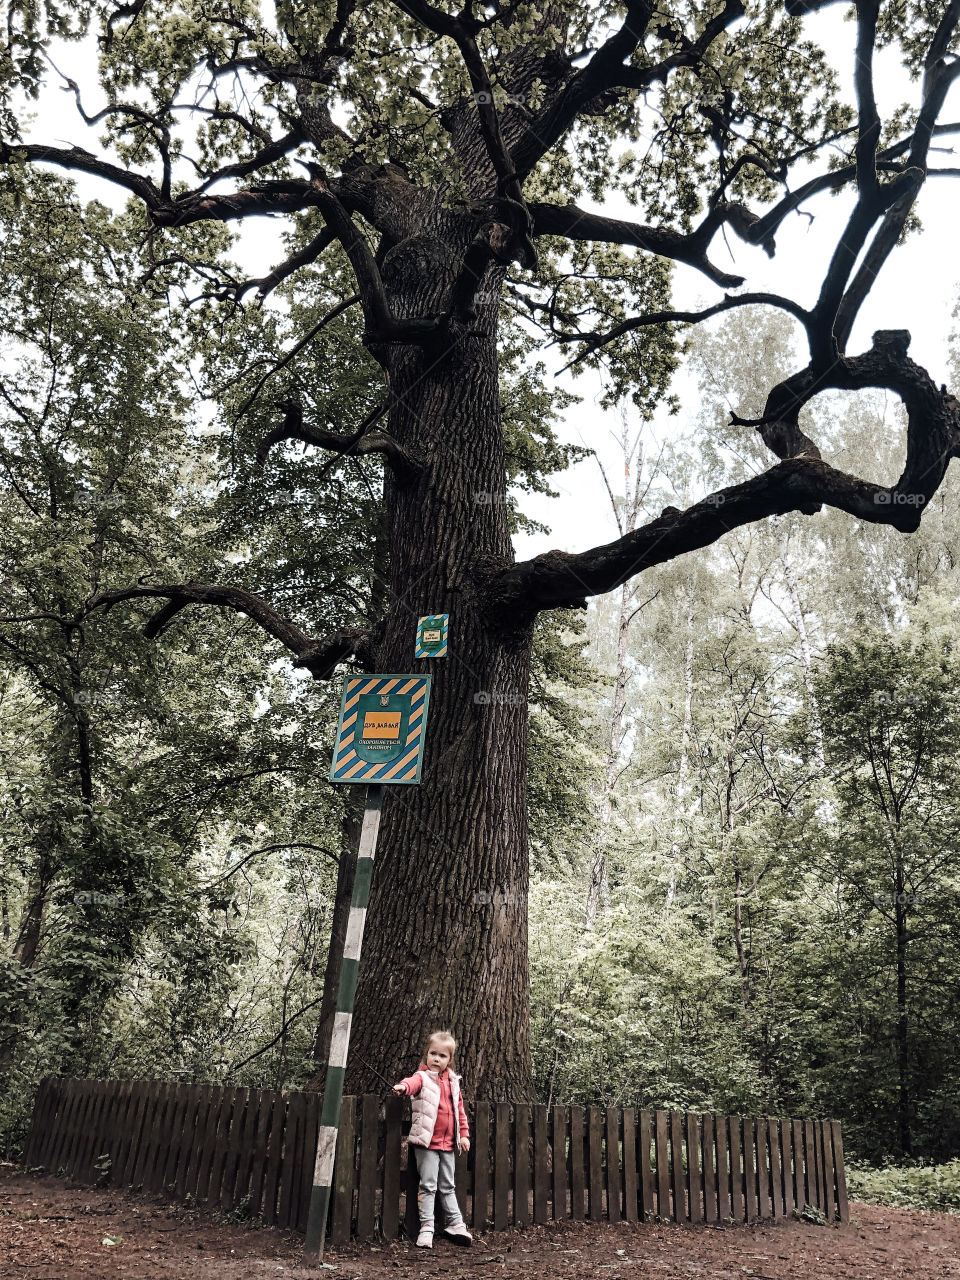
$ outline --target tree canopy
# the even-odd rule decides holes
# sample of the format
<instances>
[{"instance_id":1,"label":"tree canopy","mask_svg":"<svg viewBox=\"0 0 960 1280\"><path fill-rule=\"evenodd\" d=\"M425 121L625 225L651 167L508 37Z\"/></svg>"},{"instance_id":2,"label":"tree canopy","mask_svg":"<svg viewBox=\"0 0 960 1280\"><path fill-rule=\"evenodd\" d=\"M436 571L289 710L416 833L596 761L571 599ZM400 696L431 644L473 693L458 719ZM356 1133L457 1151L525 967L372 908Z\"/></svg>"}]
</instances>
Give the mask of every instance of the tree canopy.
<instances>
[{"instance_id":1,"label":"tree canopy","mask_svg":"<svg viewBox=\"0 0 960 1280\"><path fill-rule=\"evenodd\" d=\"M101 455L109 471L112 436L143 461L152 399L168 427L198 389L214 406L193 487L171 535L111 560L42 607L66 647L146 605L146 639L175 643L211 605L262 631L255 662L293 656L293 672L324 682L345 663L370 672L410 671L416 617L449 611L454 659L435 668L426 784L387 803L360 988L352 1085L368 1087L413 1055L428 1024L458 1020L476 1087L499 1098L532 1094L527 952L529 699L532 664L556 660L541 614L566 609L765 519L835 509L862 524L916 532L960 444L959 402L911 357L906 326L878 329L868 350L848 352L852 332L876 278L914 221L924 183L950 172L936 148L960 129L944 115L959 70L960 4L854 2L848 95L817 34L823 0L731 0L658 9L651 1L440 5L418 0L261 5L254 0L127 3L31 4L11 7L0 64L0 167L9 210L50 208L50 170L101 180L127 198L122 244L103 210L99 255L121 282L114 342L132 348L130 369L110 347L64 330L84 411L118 388L142 410L128 429L114 419ZM757 391L755 409L731 415L755 465L731 475L718 465L698 473L719 487L688 503L647 512L606 545L515 559L516 490L547 489L549 473L571 458L552 430L566 397L547 387L539 354L554 343L576 369L603 369L610 402L629 399L642 416L668 398L686 327L748 307L790 318L805 348ZM759 289L720 264L720 239L775 255L786 220L832 193L844 200L845 224L809 302ZM872 479L863 458L832 464L810 411L822 396L890 390L907 414L899 477L891 484ZM748 741L768 686L749 635L704 646L739 708L736 743ZM285 220L289 256L252 279L231 260L231 229L263 215ZM56 90L73 98L85 145L32 136L20 118L30 99ZM874 79L875 54L897 49L911 78L912 100L881 119ZM37 377L26 401L6 391L12 438L41 438L50 414ZM741 896L755 870L730 811L719 843ZM677 268L693 269L718 298L697 311L673 303ZM41 469L69 465L80 447L65 437L31 445ZM96 77L57 70L69 41L97 58ZM33 244L55 246L57 218L36 219ZM37 621L4 601L3 633ZM86 751L83 714L67 724L71 750ZM164 387L163 338L183 343ZM181 498L154 494L158 528ZM742 998L749 1004L750 973L740 920ZM794 785L787 742L775 786ZM436 937L449 939L447 962L436 964ZM12 503L25 501L11 460Z\"/></svg>"}]
</instances>

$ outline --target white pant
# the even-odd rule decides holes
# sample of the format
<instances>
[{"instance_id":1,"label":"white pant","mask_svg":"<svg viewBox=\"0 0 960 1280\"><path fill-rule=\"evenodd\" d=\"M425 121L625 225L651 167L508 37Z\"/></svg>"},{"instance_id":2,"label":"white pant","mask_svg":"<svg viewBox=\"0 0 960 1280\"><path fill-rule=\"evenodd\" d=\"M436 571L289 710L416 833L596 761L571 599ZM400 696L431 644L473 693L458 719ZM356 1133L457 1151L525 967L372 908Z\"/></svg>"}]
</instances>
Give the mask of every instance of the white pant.
<instances>
[{"instance_id":1,"label":"white pant","mask_svg":"<svg viewBox=\"0 0 960 1280\"><path fill-rule=\"evenodd\" d=\"M454 1153L414 1147L419 1177L418 1205L421 1228L433 1229L435 1201L438 1190L445 1220L445 1228L462 1225L462 1218L460 1208L455 1195L455 1172Z\"/></svg>"}]
</instances>

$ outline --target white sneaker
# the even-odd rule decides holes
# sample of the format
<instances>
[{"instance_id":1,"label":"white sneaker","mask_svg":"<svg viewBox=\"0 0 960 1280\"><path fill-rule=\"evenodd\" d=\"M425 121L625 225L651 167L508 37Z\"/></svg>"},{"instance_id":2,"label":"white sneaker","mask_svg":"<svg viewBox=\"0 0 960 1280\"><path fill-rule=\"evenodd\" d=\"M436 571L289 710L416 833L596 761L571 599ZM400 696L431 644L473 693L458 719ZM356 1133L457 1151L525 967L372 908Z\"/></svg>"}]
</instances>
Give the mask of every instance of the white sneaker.
<instances>
[{"instance_id":1,"label":"white sneaker","mask_svg":"<svg viewBox=\"0 0 960 1280\"><path fill-rule=\"evenodd\" d=\"M420 1229L416 1243L417 1247L429 1248L433 1248L433 1238L434 1234L433 1229L424 1227Z\"/></svg>"},{"instance_id":2,"label":"white sneaker","mask_svg":"<svg viewBox=\"0 0 960 1280\"><path fill-rule=\"evenodd\" d=\"M471 1246L473 1242L472 1236L463 1222L458 1223L460 1224L446 1227L443 1234L455 1244L461 1246Z\"/></svg>"}]
</instances>

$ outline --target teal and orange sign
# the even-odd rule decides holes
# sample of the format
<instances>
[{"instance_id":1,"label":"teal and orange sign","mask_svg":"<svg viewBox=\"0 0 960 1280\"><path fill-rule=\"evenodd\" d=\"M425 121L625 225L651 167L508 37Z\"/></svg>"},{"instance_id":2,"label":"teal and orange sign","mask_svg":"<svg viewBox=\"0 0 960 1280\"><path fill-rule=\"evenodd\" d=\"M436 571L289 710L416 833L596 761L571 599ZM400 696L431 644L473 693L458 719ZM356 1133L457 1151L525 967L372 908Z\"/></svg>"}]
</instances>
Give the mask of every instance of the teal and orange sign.
<instances>
[{"instance_id":1,"label":"teal and orange sign","mask_svg":"<svg viewBox=\"0 0 960 1280\"><path fill-rule=\"evenodd\" d=\"M436 658L446 658L448 653L448 640L449 614L439 614L420 617L418 623L415 651L415 659Z\"/></svg>"},{"instance_id":2,"label":"teal and orange sign","mask_svg":"<svg viewBox=\"0 0 960 1280\"><path fill-rule=\"evenodd\" d=\"M347 678L344 685L330 780L344 783L415 784L420 781L431 676L379 675Z\"/></svg>"}]
</instances>

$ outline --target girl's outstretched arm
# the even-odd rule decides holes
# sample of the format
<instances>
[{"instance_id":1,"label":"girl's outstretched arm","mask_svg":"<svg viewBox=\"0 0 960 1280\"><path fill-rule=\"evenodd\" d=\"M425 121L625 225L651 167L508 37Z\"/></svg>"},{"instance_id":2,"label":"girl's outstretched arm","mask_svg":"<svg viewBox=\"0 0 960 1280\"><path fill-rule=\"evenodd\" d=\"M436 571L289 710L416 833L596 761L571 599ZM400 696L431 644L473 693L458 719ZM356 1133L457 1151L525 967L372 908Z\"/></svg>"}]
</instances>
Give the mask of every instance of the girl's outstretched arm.
<instances>
[{"instance_id":1,"label":"girl's outstretched arm","mask_svg":"<svg viewBox=\"0 0 960 1280\"><path fill-rule=\"evenodd\" d=\"M422 1076L418 1070L412 1076L405 1078L393 1087L394 1091L399 1094L405 1094L413 1096L419 1093L422 1087Z\"/></svg>"}]
</instances>

